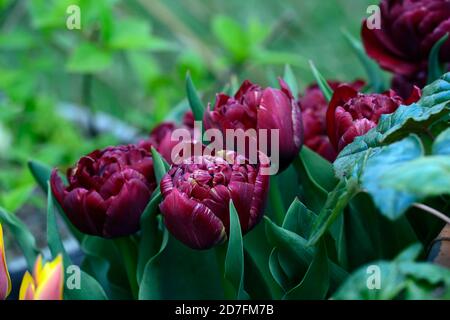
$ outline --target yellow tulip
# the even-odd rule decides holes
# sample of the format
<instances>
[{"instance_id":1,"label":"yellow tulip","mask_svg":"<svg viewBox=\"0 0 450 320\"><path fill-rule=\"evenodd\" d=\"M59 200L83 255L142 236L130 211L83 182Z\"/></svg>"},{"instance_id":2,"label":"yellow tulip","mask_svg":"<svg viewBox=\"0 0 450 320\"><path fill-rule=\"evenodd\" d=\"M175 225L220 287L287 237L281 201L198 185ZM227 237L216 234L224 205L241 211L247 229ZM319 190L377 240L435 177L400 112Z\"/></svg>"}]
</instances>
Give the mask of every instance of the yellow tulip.
<instances>
[{"instance_id":1,"label":"yellow tulip","mask_svg":"<svg viewBox=\"0 0 450 320\"><path fill-rule=\"evenodd\" d=\"M36 260L32 276L27 270L24 276L21 286L19 296L19 300L62 300L63 298L64 275L63 270L63 260L61 255L58 255L53 261L43 264L40 254Z\"/></svg>"},{"instance_id":2,"label":"yellow tulip","mask_svg":"<svg viewBox=\"0 0 450 320\"><path fill-rule=\"evenodd\" d=\"M4 247L3 236L2 226L0 223L0 300L4 300L7 298L11 291L11 281L10 277L6 263L5 251Z\"/></svg>"}]
</instances>

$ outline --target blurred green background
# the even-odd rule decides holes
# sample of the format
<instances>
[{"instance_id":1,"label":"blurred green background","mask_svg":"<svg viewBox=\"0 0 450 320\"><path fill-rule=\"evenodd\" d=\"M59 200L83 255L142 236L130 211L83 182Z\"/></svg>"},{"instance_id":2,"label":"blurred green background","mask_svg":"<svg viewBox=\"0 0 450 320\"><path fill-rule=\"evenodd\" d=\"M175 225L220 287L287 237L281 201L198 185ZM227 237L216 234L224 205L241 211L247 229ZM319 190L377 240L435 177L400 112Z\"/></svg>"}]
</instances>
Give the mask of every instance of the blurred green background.
<instances>
[{"instance_id":1,"label":"blurred green background","mask_svg":"<svg viewBox=\"0 0 450 320\"><path fill-rule=\"evenodd\" d=\"M341 33L342 27L358 38L360 23L366 15L367 6L373 2L368 0L283 0L207 0L128 0L0 0L0 206L27 217L44 207L43 198L38 196L33 180L27 169L27 160L33 158L51 165L64 168L72 164L83 154L106 145L132 141L139 134L145 135L154 125L168 117L174 117L186 107L184 81L188 69L202 95L205 103L214 99L215 92L235 88L242 80L247 78L264 85L276 85L276 77L282 75L285 64L290 64L300 82L301 90L313 80L307 61L312 59L327 79L349 80L364 76L363 70ZM67 30L68 6L76 4L81 8L81 30ZM130 127L121 127L115 120L119 120Z\"/></svg>"}]
</instances>

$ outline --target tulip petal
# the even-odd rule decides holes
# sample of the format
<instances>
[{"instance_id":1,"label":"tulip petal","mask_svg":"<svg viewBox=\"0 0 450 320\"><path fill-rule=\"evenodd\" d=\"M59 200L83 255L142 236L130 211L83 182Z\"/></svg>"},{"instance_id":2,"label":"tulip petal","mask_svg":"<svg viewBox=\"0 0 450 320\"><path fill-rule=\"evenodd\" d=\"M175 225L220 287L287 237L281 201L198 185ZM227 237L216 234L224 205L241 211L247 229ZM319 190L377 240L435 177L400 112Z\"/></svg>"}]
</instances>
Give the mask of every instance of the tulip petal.
<instances>
[{"instance_id":1,"label":"tulip petal","mask_svg":"<svg viewBox=\"0 0 450 320\"><path fill-rule=\"evenodd\" d=\"M62 255L58 255L54 261L45 264L43 269L37 282L38 283L34 298L34 300L62 300L63 298L64 276Z\"/></svg>"},{"instance_id":2,"label":"tulip petal","mask_svg":"<svg viewBox=\"0 0 450 320\"><path fill-rule=\"evenodd\" d=\"M254 185L248 183L242 182L231 182L228 186L231 196L234 205L237 211L240 221L241 228L243 235L248 230L248 226L251 218L250 215L250 210L254 192Z\"/></svg>"},{"instance_id":3,"label":"tulip petal","mask_svg":"<svg viewBox=\"0 0 450 320\"><path fill-rule=\"evenodd\" d=\"M109 207L106 212L106 217L103 229L103 235L107 238L124 236L132 234L138 231L140 226L140 217L149 201L151 194L151 192L147 186L139 179L131 179L124 184L119 194L111 198L111 201Z\"/></svg>"},{"instance_id":4,"label":"tulip petal","mask_svg":"<svg viewBox=\"0 0 450 320\"><path fill-rule=\"evenodd\" d=\"M187 198L180 193L177 189L173 189L165 198L160 205L161 212L163 213L165 224L168 229L177 239L194 249L207 249L217 244L222 242L227 238L224 226L220 219L213 214L212 211L203 204Z\"/></svg>"},{"instance_id":5,"label":"tulip petal","mask_svg":"<svg viewBox=\"0 0 450 320\"><path fill-rule=\"evenodd\" d=\"M27 271L24 276L21 285L19 295L19 300L33 300L35 295L35 285L34 280L30 273Z\"/></svg>"},{"instance_id":6,"label":"tulip petal","mask_svg":"<svg viewBox=\"0 0 450 320\"><path fill-rule=\"evenodd\" d=\"M5 251L3 237L3 232L1 224L0 225L0 300L3 300L7 298L11 291L11 281L6 262Z\"/></svg>"}]
</instances>

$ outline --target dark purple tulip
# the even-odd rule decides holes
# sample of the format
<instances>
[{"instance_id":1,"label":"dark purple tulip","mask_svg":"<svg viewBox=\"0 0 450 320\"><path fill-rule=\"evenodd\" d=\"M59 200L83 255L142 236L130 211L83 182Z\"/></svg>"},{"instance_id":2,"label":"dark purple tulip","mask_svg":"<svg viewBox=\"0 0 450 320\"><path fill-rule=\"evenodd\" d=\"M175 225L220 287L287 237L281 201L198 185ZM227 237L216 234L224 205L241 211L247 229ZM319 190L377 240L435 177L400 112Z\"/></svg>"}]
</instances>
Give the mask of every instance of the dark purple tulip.
<instances>
[{"instance_id":1,"label":"dark purple tulip","mask_svg":"<svg viewBox=\"0 0 450 320\"><path fill-rule=\"evenodd\" d=\"M182 125L178 125L173 122L164 122L155 127L150 133L149 138L139 142L138 145L143 148L150 151L151 147L154 147L163 157L168 163L172 164L171 154L172 150L179 142L171 140L171 136L174 130L179 129L183 129L187 131L191 137L194 137L194 117L192 111L189 111L184 114L183 119Z\"/></svg>"},{"instance_id":2,"label":"dark purple tulip","mask_svg":"<svg viewBox=\"0 0 450 320\"><path fill-rule=\"evenodd\" d=\"M394 73L393 89L406 98L411 94L414 85L422 87L426 84L428 59L431 50L435 43L442 38L445 34L450 33L450 1L446 0L382 0L380 4L381 14L381 29L369 29L365 20L362 26L362 38L367 54L378 62L382 68ZM450 40L449 38L440 50L440 62L445 63L450 62Z\"/></svg>"},{"instance_id":3,"label":"dark purple tulip","mask_svg":"<svg viewBox=\"0 0 450 320\"><path fill-rule=\"evenodd\" d=\"M376 126L382 114L389 114L395 112L400 105L408 105L418 100L421 95L421 91L416 86L410 99L404 100L392 90L381 94L363 94L348 85L342 85L335 90L327 111L327 130L330 141L337 152L340 152L344 147L352 142L358 136L363 135Z\"/></svg>"},{"instance_id":4,"label":"dark purple tulip","mask_svg":"<svg viewBox=\"0 0 450 320\"><path fill-rule=\"evenodd\" d=\"M316 152L329 161L333 162L337 156L337 152L331 144L327 135L326 114L328 106L328 103L319 87L315 84L308 87L303 95L299 97L299 101L302 112L304 139L304 144L314 151ZM358 80L350 84L349 85L359 91L365 85L364 81ZM328 81L329 86L334 90L345 83L334 81Z\"/></svg>"},{"instance_id":5,"label":"dark purple tulip","mask_svg":"<svg viewBox=\"0 0 450 320\"><path fill-rule=\"evenodd\" d=\"M215 128L220 130L225 135L226 129L244 129L242 130L254 129L257 131L260 129L279 129L279 148L280 170L286 169L289 165L298 154L303 142L301 112L299 106L286 83L281 79L279 80L281 89L276 89L268 87L264 89L248 80L244 81L237 93L232 97L222 93L217 95L215 105L212 111L210 104L204 116L204 123L205 129ZM270 144L268 144L268 155L271 156Z\"/></svg>"},{"instance_id":6,"label":"dark purple tulip","mask_svg":"<svg viewBox=\"0 0 450 320\"><path fill-rule=\"evenodd\" d=\"M262 218L269 182L269 176L262 174L261 169L269 165L250 165L246 159L232 151L221 151L217 153L224 156L195 156L183 161L181 165L174 165L164 177L161 182L161 191L164 199L159 206L164 217L165 224L170 232L179 240L193 249L207 249L225 241L229 232L229 201L232 199L238 213L243 234L249 232ZM261 153L259 157L265 157Z\"/></svg>"},{"instance_id":7,"label":"dark purple tulip","mask_svg":"<svg viewBox=\"0 0 450 320\"><path fill-rule=\"evenodd\" d=\"M129 235L138 231L140 226L140 217L156 187L152 157L148 151L133 145L110 147L102 150L97 150L81 158L75 167L68 170L67 174L68 186L65 186L56 169L51 174L51 188L55 197L72 223L83 233L109 238L119 237Z\"/></svg>"}]
</instances>

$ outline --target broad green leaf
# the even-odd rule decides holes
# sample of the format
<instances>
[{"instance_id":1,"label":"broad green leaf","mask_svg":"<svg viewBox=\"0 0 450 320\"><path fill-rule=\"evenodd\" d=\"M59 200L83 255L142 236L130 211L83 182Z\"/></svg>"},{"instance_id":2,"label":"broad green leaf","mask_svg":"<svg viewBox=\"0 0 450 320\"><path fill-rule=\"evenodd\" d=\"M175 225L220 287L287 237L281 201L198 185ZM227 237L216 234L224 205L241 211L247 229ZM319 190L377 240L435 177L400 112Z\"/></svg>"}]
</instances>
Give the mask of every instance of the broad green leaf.
<instances>
[{"instance_id":1,"label":"broad green leaf","mask_svg":"<svg viewBox=\"0 0 450 320\"><path fill-rule=\"evenodd\" d=\"M450 156L450 128L448 128L439 134L439 135L434 142L432 148L432 153L435 155L445 155Z\"/></svg>"},{"instance_id":2,"label":"broad green leaf","mask_svg":"<svg viewBox=\"0 0 450 320\"><path fill-rule=\"evenodd\" d=\"M271 274L278 285L286 291L289 290L289 280L287 276L284 272L280 264L279 255L278 257L279 251L277 248L274 248L271 253L269 259L269 267Z\"/></svg>"},{"instance_id":3,"label":"broad green leaf","mask_svg":"<svg viewBox=\"0 0 450 320\"><path fill-rule=\"evenodd\" d=\"M236 294L236 299L241 300L246 300L250 298L244 288L244 260L243 243L242 234L239 217L232 201L230 201L230 227L228 245L227 253L225 261L225 278L229 280L234 287Z\"/></svg>"},{"instance_id":4,"label":"broad green leaf","mask_svg":"<svg viewBox=\"0 0 450 320\"><path fill-rule=\"evenodd\" d=\"M48 190L47 227L47 240L50 252L54 258L60 253L63 257L65 269L73 264L64 247L57 226L54 201L52 194L50 191L50 185L48 185ZM64 294L64 298L70 300L102 300L107 299L105 292L101 286L93 277L81 270L80 273L81 278L80 281L80 288L75 288L71 289L67 286L67 282L65 282Z\"/></svg>"},{"instance_id":5,"label":"broad green leaf","mask_svg":"<svg viewBox=\"0 0 450 320\"><path fill-rule=\"evenodd\" d=\"M436 42L432 48L429 56L428 67L428 76L427 83L431 83L440 77L445 71L440 61L440 54L441 48L448 39L449 37L449 33L446 33L440 40Z\"/></svg>"},{"instance_id":6,"label":"broad green leaf","mask_svg":"<svg viewBox=\"0 0 450 320\"><path fill-rule=\"evenodd\" d=\"M307 241L305 239L291 231L282 228L273 223L269 218L265 217L266 233L268 239L271 244L281 252L281 251L292 256L306 272L313 259L314 255L314 248L307 245ZM332 286L335 286L343 281L347 277L347 272L331 261L329 261L330 277L332 282Z\"/></svg>"},{"instance_id":7,"label":"broad green leaf","mask_svg":"<svg viewBox=\"0 0 450 320\"><path fill-rule=\"evenodd\" d=\"M302 194L301 198L308 208L310 208L315 212L319 212L322 208L326 200L327 196L327 191L317 183L317 181L312 177L311 172L307 169L307 164L301 156L295 158L293 163L296 170L301 188Z\"/></svg>"},{"instance_id":8,"label":"broad green leaf","mask_svg":"<svg viewBox=\"0 0 450 320\"><path fill-rule=\"evenodd\" d=\"M414 196L420 199L446 194L450 194L450 155L446 156L434 156L422 157L391 168L379 176L379 183L382 187L395 189L400 192L405 192Z\"/></svg>"},{"instance_id":9,"label":"broad green leaf","mask_svg":"<svg viewBox=\"0 0 450 320\"><path fill-rule=\"evenodd\" d=\"M251 273L254 268L258 269L262 277L265 284L260 284L265 287L267 285L270 290L272 299L278 299L281 295L281 291L274 278L272 277L269 265L270 256L272 251L272 247L269 243L265 235L265 228L263 223L260 223L244 237L244 249L246 254L250 256L253 261L255 266L251 269L246 265L243 271ZM245 288L248 288L249 293L253 298L257 298L252 295L252 291L251 284L247 282L247 277L245 274L245 282L246 280Z\"/></svg>"},{"instance_id":10,"label":"broad green leaf","mask_svg":"<svg viewBox=\"0 0 450 320\"><path fill-rule=\"evenodd\" d=\"M361 178L363 188L367 190L372 197L376 205L384 215L391 219L395 219L399 217L409 208L412 203L416 201L416 197L412 194L404 191L399 191L388 187L384 187L382 183L383 176L389 172L398 176L400 174L398 167L402 164L422 156L424 152L420 139L414 135L411 136L383 148L367 160L364 171Z\"/></svg>"},{"instance_id":11,"label":"broad green leaf","mask_svg":"<svg viewBox=\"0 0 450 320\"><path fill-rule=\"evenodd\" d=\"M297 234L306 239L309 237L309 233L311 230L316 218L317 218L316 214L311 211L302 203L296 198L295 198L288 210L283 223L282 227Z\"/></svg>"},{"instance_id":12,"label":"broad green leaf","mask_svg":"<svg viewBox=\"0 0 450 320\"><path fill-rule=\"evenodd\" d=\"M160 50L169 50L173 48L173 45L167 41L156 37L151 34L151 26L147 21L131 18L125 18L114 22L112 25L113 26L110 39L109 38L108 45L113 49L117 49L130 50L137 49Z\"/></svg>"},{"instance_id":13,"label":"broad green leaf","mask_svg":"<svg viewBox=\"0 0 450 320\"><path fill-rule=\"evenodd\" d=\"M34 237L25 224L18 218L13 214L8 212L3 208L0 207L0 222L5 226L6 226L13 236L15 240L19 246L27 262L28 269L31 270L33 269L35 261L39 253L39 251L36 245L36 241Z\"/></svg>"},{"instance_id":14,"label":"broad green leaf","mask_svg":"<svg viewBox=\"0 0 450 320\"><path fill-rule=\"evenodd\" d=\"M322 240L318 245L315 251L314 257L302 281L295 287L285 294L283 299L292 300L318 300L325 299L330 285L329 265L325 243Z\"/></svg>"},{"instance_id":15,"label":"broad green leaf","mask_svg":"<svg viewBox=\"0 0 450 320\"><path fill-rule=\"evenodd\" d=\"M378 64L368 57L360 41L354 37L346 30L342 30L344 37L363 66L369 79L369 84L373 91L378 92L383 92L385 89L385 85L383 75Z\"/></svg>"},{"instance_id":16,"label":"broad green leaf","mask_svg":"<svg viewBox=\"0 0 450 320\"><path fill-rule=\"evenodd\" d=\"M100 72L105 70L111 65L112 61L112 54L107 50L99 47L93 44L87 43L83 43L75 49L75 50L71 55L66 65L67 71L77 73L93 73Z\"/></svg>"},{"instance_id":17,"label":"broad green leaf","mask_svg":"<svg viewBox=\"0 0 450 320\"><path fill-rule=\"evenodd\" d=\"M288 85L294 97L298 97L299 93L298 84L297 80L289 64L286 64L283 78L284 80Z\"/></svg>"},{"instance_id":18,"label":"broad green leaf","mask_svg":"<svg viewBox=\"0 0 450 320\"><path fill-rule=\"evenodd\" d=\"M330 227L336 219L343 211L350 201L359 191L356 181L352 179L348 181L341 180L334 190L329 194L323 208L320 212L312 228L308 242L308 245L315 245Z\"/></svg>"},{"instance_id":19,"label":"broad green leaf","mask_svg":"<svg viewBox=\"0 0 450 320\"><path fill-rule=\"evenodd\" d=\"M326 160L306 146L303 146L300 152L300 157L302 160L309 176L315 183L323 189L328 192L332 191L338 182L334 174L333 167L331 163Z\"/></svg>"},{"instance_id":20,"label":"broad green leaf","mask_svg":"<svg viewBox=\"0 0 450 320\"><path fill-rule=\"evenodd\" d=\"M101 285L104 288L110 299L132 299L132 296L130 292L125 270L121 259L122 259L113 241L99 237L86 235L81 244L81 248L85 256L82 265L82 269L96 279Z\"/></svg>"},{"instance_id":21,"label":"broad green leaf","mask_svg":"<svg viewBox=\"0 0 450 320\"><path fill-rule=\"evenodd\" d=\"M212 25L212 30L214 34L220 42L223 47L231 53L234 59L238 62L245 60L249 56L250 52L249 41L247 37L246 30L237 22L233 19L229 17L222 15L218 15L213 18Z\"/></svg>"},{"instance_id":22,"label":"broad green leaf","mask_svg":"<svg viewBox=\"0 0 450 320\"><path fill-rule=\"evenodd\" d=\"M169 235L165 230L162 243L159 253L149 260L145 268L140 286L139 299L143 300L150 299L215 299L224 299L223 291L220 280L222 276L219 272L219 267L215 254L213 250L202 251L190 249Z\"/></svg>"},{"instance_id":23,"label":"broad green leaf","mask_svg":"<svg viewBox=\"0 0 450 320\"><path fill-rule=\"evenodd\" d=\"M204 106L201 100L193 83L190 75L188 71L186 78L186 88L188 101L195 118L196 121L203 121Z\"/></svg>"},{"instance_id":24,"label":"broad green leaf","mask_svg":"<svg viewBox=\"0 0 450 320\"><path fill-rule=\"evenodd\" d=\"M311 60L310 62L310 66L315 79L324 96L328 102L330 101L333 95L333 91L326 80L318 70L315 66L315 65Z\"/></svg>"},{"instance_id":25,"label":"broad green leaf","mask_svg":"<svg viewBox=\"0 0 450 320\"><path fill-rule=\"evenodd\" d=\"M337 299L351 300L372 299L386 300L397 299L414 296L414 292L408 292L413 289L416 293L419 288L421 293L428 292L427 296L421 295L422 298L429 299L436 299L448 296L450 289L450 271L437 265L429 263L416 262L412 261L417 255L420 248L414 245L401 252L396 260L388 261L376 261L362 267L353 273L336 292L332 298ZM380 281L378 289L371 287L377 283L373 281L375 277L379 277ZM415 286L410 286L412 281ZM431 286L433 290L428 290Z\"/></svg>"},{"instance_id":26,"label":"broad green leaf","mask_svg":"<svg viewBox=\"0 0 450 320\"><path fill-rule=\"evenodd\" d=\"M256 300L266 299L273 299L272 293L259 265L258 265L256 260L253 259L249 251L244 248L244 286L247 294L251 297ZM268 264L268 262L265 263Z\"/></svg>"}]
</instances>

